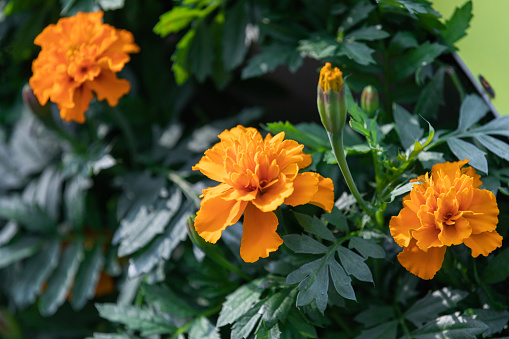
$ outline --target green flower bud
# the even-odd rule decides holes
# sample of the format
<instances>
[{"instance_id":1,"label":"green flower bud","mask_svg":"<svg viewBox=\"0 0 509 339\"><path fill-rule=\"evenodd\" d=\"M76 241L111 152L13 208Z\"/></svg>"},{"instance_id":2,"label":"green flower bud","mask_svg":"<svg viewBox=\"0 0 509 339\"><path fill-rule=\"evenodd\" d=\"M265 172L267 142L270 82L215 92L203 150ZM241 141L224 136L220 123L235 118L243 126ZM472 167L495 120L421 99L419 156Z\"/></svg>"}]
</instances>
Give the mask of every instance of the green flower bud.
<instances>
[{"instance_id":1,"label":"green flower bud","mask_svg":"<svg viewBox=\"0 0 509 339\"><path fill-rule=\"evenodd\" d=\"M361 108L371 117L373 117L376 111L378 110L379 106L379 98L378 91L373 87L369 85L364 88L361 95Z\"/></svg>"},{"instance_id":2,"label":"green flower bud","mask_svg":"<svg viewBox=\"0 0 509 339\"><path fill-rule=\"evenodd\" d=\"M346 98L343 81L342 73L336 66L333 70L330 63L326 63L326 65L321 69L319 83L317 89L317 104L322 123L327 131L334 134L342 131L345 125L347 113L346 104Z\"/></svg>"}]
</instances>

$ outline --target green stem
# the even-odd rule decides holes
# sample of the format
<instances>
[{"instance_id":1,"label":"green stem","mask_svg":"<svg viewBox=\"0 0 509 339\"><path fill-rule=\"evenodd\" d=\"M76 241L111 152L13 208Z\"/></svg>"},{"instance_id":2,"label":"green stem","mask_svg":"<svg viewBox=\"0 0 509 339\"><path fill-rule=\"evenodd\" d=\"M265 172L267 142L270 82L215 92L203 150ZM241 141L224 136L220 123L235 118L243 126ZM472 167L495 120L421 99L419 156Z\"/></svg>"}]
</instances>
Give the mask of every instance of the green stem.
<instances>
[{"instance_id":1,"label":"green stem","mask_svg":"<svg viewBox=\"0 0 509 339\"><path fill-rule=\"evenodd\" d=\"M405 320L399 307L396 302L394 305L397 314L398 320L400 324L404 334L407 339L411 339L413 338L405 322Z\"/></svg>"},{"instance_id":2,"label":"green stem","mask_svg":"<svg viewBox=\"0 0 509 339\"><path fill-rule=\"evenodd\" d=\"M343 139L343 134L341 130L340 132L334 133L327 132L328 134L332 149L337 161L344 178L352 194L355 198L360 206L367 214L371 216L372 212L362 197L357 188L350 171L347 163L344 150Z\"/></svg>"}]
</instances>

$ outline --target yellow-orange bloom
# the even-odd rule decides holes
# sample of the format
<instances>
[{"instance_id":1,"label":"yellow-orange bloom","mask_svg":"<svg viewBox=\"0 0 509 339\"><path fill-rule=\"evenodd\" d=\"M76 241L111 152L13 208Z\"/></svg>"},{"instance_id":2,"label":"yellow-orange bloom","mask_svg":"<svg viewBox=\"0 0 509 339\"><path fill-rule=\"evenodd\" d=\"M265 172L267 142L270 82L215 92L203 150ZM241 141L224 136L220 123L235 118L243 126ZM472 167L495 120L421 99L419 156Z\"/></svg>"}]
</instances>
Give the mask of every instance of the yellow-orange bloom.
<instances>
[{"instance_id":1,"label":"yellow-orange bloom","mask_svg":"<svg viewBox=\"0 0 509 339\"><path fill-rule=\"evenodd\" d=\"M462 168L469 160L454 162L448 162L434 165L431 172L431 176L427 173L417 178L412 190L403 200L404 207L397 216L392 217L390 223L390 231L397 244L405 248L398 256L399 261L407 270L423 279L431 279L441 267L447 246L464 244L470 248L472 256L476 257L481 254L486 256L502 244L502 238L496 231L499 211L494 194L487 190L478 188L482 183L479 176L472 167Z\"/></svg>"},{"instance_id":2,"label":"yellow-orange bloom","mask_svg":"<svg viewBox=\"0 0 509 339\"><path fill-rule=\"evenodd\" d=\"M98 100L106 100L110 106L116 106L120 97L129 92L131 83L124 79L118 79L116 75L130 59L129 54L138 52L139 48L134 42L134 37L130 32L102 23L103 11L89 13L80 12L75 16L60 19L57 23L48 26L36 37L34 44L41 46L41 51L32 65L33 75L29 81L34 93L43 106L49 100L57 104L60 111L61 118L67 121L75 121L81 123L85 121L85 113L93 96L92 91L96 93Z\"/></svg>"},{"instance_id":3,"label":"yellow-orange bloom","mask_svg":"<svg viewBox=\"0 0 509 339\"><path fill-rule=\"evenodd\" d=\"M310 203L318 206L330 212L334 203L333 181L314 172L299 173L299 170L311 164L311 156L302 152L303 146L292 140L284 140L284 131L272 137L269 133L264 139L255 128L247 128L240 125L230 130L226 130L219 135L221 141L208 150L193 170L198 170L211 179L221 183L216 186L203 190L201 205L195 220L196 232L207 241L216 243L225 228L237 222L244 213L243 232L240 251L241 256L245 262L254 262L268 256L270 252L276 251L283 241L276 232L278 220L274 212L281 204L287 204L292 206Z\"/></svg>"}]
</instances>

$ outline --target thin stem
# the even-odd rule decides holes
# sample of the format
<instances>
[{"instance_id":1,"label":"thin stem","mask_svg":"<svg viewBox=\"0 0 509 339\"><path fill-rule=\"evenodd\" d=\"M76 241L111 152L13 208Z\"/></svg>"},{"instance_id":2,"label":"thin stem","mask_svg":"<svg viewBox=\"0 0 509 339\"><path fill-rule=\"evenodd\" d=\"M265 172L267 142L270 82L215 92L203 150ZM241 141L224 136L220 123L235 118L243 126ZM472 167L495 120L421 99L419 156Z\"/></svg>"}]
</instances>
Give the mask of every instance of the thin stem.
<instances>
[{"instance_id":1,"label":"thin stem","mask_svg":"<svg viewBox=\"0 0 509 339\"><path fill-rule=\"evenodd\" d=\"M367 214L371 216L372 212L362 197L357 188L350 171L346 160L343 143L343 134L341 130L340 132L336 133L332 133L328 132L329 139L332 147L332 149L337 161L344 178L352 194L355 198L360 206Z\"/></svg>"},{"instance_id":2,"label":"thin stem","mask_svg":"<svg viewBox=\"0 0 509 339\"><path fill-rule=\"evenodd\" d=\"M411 339L413 338L405 322L405 320L399 307L396 302L394 305L397 315L398 319L404 334L407 339Z\"/></svg>"}]
</instances>

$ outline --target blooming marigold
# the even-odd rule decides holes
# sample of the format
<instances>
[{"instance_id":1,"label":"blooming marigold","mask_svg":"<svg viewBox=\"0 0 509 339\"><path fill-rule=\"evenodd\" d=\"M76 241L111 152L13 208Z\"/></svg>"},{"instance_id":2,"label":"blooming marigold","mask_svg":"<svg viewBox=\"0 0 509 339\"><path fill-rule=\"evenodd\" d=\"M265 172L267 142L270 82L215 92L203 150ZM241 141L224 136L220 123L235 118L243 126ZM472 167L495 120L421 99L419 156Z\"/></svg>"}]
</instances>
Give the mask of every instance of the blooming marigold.
<instances>
[{"instance_id":1,"label":"blooming marigold","mask_svg":"<svg viewBox=\"0 0 509 339\"><path fill-rule=\"evenodd\" d=\"M255 128L247 128L240 125L230 130L226 130L219 135L221 141L208 150L193 170L198 170L211 179L221 183L216 186L203 190L201 206L195 219L196 232L207 241L216 243L225 228L237 222L244 212L243 232L240 251L241 256L245 262L255 262L261 257L266 257L284 242L276 232L278 220L274 211L284 203L292 206L310 203L318 206L330 212L334 204L333 181L313 172L299 173L299 170L311 164L311 156L302 152L303 146L292 140L284 140L284 131L272 137L269 133L264 139Z\"/></svg>"},{"instance_id":2,"label":"blooming marigold","mask_svg":"<svg viewBox=\"0 0 509 339\"><path fill-rule=\"evenodd\" d=\"M423 279L431 279L441 267L447 246L464 244L471 249L472 256L476 257L481 254L486 256L502 244L502 238L496 231L499 211L494 194L487 190L478 188L482 183L479 176L472 167L462 168L469 160L454 162L448 162L434 165L430 175L427 173L417 178L412 190L403 200L404 207L397 216L392 217L390 223L390 231L397 244L405 248L398 256L399 261L407 270Z\"/></svg>"},{"instance_id":3,"label":"blooming marigold","mask_svg":"<svg viewBox=\"0 0 509 339\"><path fill-rule=\"evenodd\" d=\"M56 24L52 24L45 28L36 38L34 44L41 46L41 51L32 65L33 76L28 80L41 105L45 105L49 99L58 105L62 119L68 121L72 120L81 123L85 121L85 113L93 96L92 91L96 93L98 100L106 100L110 106L116 106L120 97L129 92L131 83L124 79L118 79L116 75L130 59L128 53L135 53L139 51L139 47L134 43L134 37L130 32L102 23L103 11L90 13L84 13L80 12L75 16L60 19Z\"/></svg>"}]
</instances>

